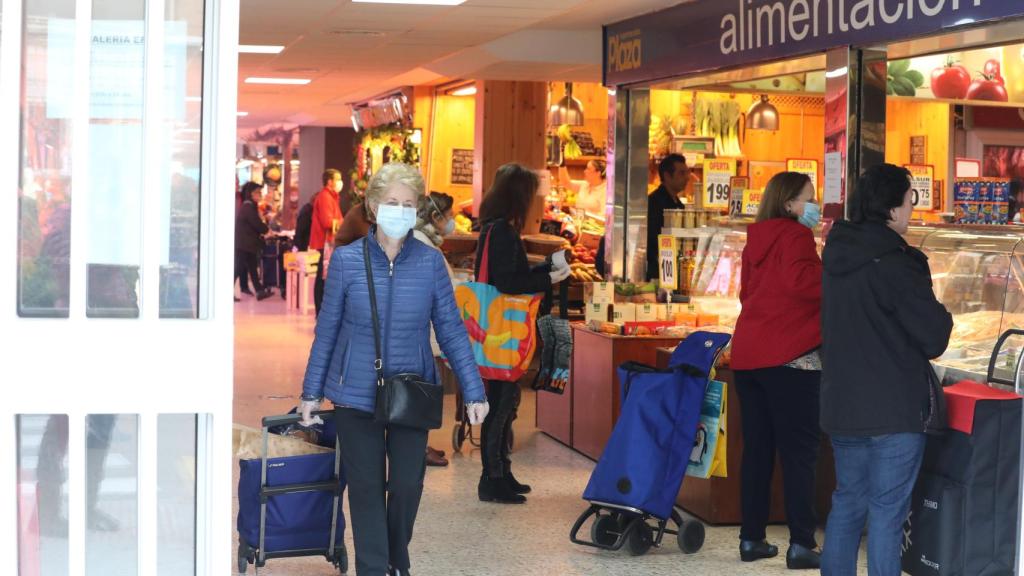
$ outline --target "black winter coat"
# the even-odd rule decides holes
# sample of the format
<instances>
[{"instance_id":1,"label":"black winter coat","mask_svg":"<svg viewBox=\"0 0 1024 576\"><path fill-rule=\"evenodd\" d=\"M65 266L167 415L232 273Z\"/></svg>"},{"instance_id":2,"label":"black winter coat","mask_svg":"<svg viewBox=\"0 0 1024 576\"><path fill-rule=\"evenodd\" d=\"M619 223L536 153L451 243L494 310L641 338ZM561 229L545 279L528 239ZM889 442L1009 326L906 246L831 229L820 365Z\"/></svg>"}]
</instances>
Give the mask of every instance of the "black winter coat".
<instances>
[{"instance_id":1,"label":"black winter coat","mask_svg":"<svg viewBox=\"0 0 1024 576\"><path fill-rule=\"evenodd\" d=\"M853 223L837 222L828 236L823 253L822 350L821 426L826 433L841 436L874 436L897 433L921 433L941 418L941 391L935 391L929 360L942 355L947 348L953 325L952 316L934 296L927 257L886 225L877 223Z\"/></svg>"},{"instance_id":2,"label":"black winter coat","mask_svg":"<svg viewBox=\"0 0 1024 576\"><path fill-rule=\"evenodd\" d=\"M257 206L249 199L242 204L236 215L235 246L237 251L259 254L264 247L263 235L267 233L269 229L260 217Z\"/></svg>"},{"instance_id":3,"label":"black winter coat","mask_svg":"<svg viewBox=\"0 0 1024 576\"><path fill-rule=\"evenodd\" d=\"M504 294L524 294L545 292L551 288L550 264L542 264L531 269L527 258L526 251L520 236L508 222L500 219L486 221L481 227L478 243L475 267L476 278L480 280L481 274L480 265L483 259L483 250L489 239L488 268L488 282Z\"/></svg>"},{"instance_id":4,"label":"black winter coat","mask_svg":"<svg viewBox=\"0 0 1024 576\"><path fill-rule=\"evenodd\" d=\"M659 260L658 237L662 232L665 220L664 211L668 209L683 209L685 204L667 190L664 185L660 185L655 191L648 196L647 205L647 241L646 264L646 276L648 280L659 279Z\"/></svg>"},{"instance_id":5,"label":"black winter coat","mask_svg":"<svg viewBox=\"0 0 1024 576\"><path fill-rule=\"evenodd\" d=\"M294 244L299 251L307 251L309 247L312 224L313 202L314 197L303 206L298 213L296 221L296 227L294 239Z\"/></svg>"}]
</instances>

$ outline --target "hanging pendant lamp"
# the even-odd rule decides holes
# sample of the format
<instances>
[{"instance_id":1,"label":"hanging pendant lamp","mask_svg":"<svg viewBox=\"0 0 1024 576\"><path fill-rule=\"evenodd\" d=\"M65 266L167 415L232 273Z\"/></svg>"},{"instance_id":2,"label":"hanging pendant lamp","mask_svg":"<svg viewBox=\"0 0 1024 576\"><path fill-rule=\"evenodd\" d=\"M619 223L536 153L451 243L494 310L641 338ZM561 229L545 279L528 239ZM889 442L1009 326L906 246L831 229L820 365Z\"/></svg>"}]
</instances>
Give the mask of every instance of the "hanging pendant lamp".
<instances>
[{"instance_id":1,"label":"hanging pendant lamp","mask_svg":"<svg viewBox=\"0 0 1024 576\"><path fill-rule=\"evenodd\" d=\"M557 103L552 105L549 111L548 124L555 127L565 124L572 126L582 126L584 123L584 113L582 103L577 99L572 96L572 83L566 82L566 95Z\"/></svg>"},{"instance_id":2,"label":"hanging pendant lamp","mask_svg":"<svg viewBox=\"0 0 1024 576\"><path fill-rule=\"evenodd\" d=\"M747 129L756 130L764 130L775 131L779 129L779 113L776 107L770 103L767 95L761 95L760 100L754 103L749 109L747 113Z\"/></svg>"}]
</instances>

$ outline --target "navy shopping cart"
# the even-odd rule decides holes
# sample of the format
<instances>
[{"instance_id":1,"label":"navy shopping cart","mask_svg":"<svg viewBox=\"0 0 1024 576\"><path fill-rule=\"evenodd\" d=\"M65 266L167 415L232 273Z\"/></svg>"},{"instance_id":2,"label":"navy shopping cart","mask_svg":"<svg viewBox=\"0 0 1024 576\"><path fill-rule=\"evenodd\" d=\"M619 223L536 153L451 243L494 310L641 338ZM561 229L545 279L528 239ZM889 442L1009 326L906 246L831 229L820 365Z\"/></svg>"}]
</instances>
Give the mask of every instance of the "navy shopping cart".
<instances>
[{"instance_id":1,"label":"navy shopping cart","mask_svg":"<svg viewBox=\"0 0 1024 576\"><path fill-rule=\"evenodd\" d=\"M621 413L610 438L593 472L583 497L591 506L578 517L569 537L573 543L614 551L624 547L633 556L645 554L652 546L660 546L665 533L676 535L678 547L686 554L696 553L703 546L705 531L701 521L687 517L674 505L687 468L695 437L705 391L718 358L730 341L730 335L703 332L695 332L679 344L671 356L668 369L662 370L631 362L621 365L618 370L621 387ZM578 538L581 528L593 516L589 541ZM676 531L667 527L670 519L677 527Z\"/></svg>"},{"instance_id":2,"label":"navy shopping cart","mask_svg":"<svg viewBox=\"0 0 1024 576\"><path fill-rule=\"evenodd\" d=\"M268 436L271 428L296 425L302 416L292 414L262 418L262 458L241 460L238 490L239 508L237 523L239 542L237 554L238 571L244 574L249 563L263 568L267 559L306 556L322 556L343 574L348 572L348 556L344 542L345 520L340 501L345 487L345 478L340 465L340 445L335 441L334 452L267 459ZM333 411L318 411L318 415L328 424L333 421Z\"/></svg>"}]
</instances>

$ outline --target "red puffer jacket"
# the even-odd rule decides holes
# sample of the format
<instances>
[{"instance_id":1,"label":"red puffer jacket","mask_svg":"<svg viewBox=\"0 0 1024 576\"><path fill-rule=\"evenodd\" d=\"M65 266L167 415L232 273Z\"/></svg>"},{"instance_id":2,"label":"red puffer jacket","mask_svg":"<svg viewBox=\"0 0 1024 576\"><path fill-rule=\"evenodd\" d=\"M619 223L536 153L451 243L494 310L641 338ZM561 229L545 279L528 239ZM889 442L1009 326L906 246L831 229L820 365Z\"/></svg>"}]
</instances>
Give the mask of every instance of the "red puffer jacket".
<instances>
[{"instance_id":1,"label":"red puffer jacket","mask_svg":"<svg viewBox=\"0 0 1024 576\"><path fill-rule=\"evenodd\" d=\"M821 346L822 263L817 251L812 230L787 217L758 222L748 228L747 244L743 252L740 300L742 305L732 345L732 369L750 370L784 365Z\"/></svg>"}]
</instances>

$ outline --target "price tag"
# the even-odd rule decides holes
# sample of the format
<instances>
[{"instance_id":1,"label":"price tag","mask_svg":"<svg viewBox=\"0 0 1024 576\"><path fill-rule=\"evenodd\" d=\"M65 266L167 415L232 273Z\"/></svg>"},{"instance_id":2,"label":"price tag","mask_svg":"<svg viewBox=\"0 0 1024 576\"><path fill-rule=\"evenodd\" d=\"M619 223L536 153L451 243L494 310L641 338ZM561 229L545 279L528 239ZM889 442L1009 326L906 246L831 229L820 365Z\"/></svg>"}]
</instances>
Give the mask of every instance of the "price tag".
<instances>
[{"instance_id":1,"label":"price tag","mask_svg":"<svg viewBox=\"0 0 1024 576\"><path fill-rule=\"evenodd\" d=\"M664 288L678 289L678 257L677 242L675 236L665 235L658 236L660 286Z\"/></svg>"},{"instance_id":2,"label":"price tag","mask_svg":"<svg viewBox=\"0 0 1024 576\"><path fill-rule=\"evenodd\" d=\"M763 196L763 190L745 190L743 195L742 214L749 216L757 216Z\"/></svg>"},{"instance_id":3,"label":"price tag","mask_svg":"<svg viewBox=\"0 0 1024 576\"><path fill-rule=\"evenodd\" d=\"M728 209L731 196L731 179L736 173L736 159L714 159L704 161L704 171L703 185L704 189L702 197L703 203L703 208L720 209Z\"/></svg>"},{"instance_id":4,"label":"price tag","mask_svg":"<svg viewBox=\"0 0 1024 576\"><path fill-rule=\"evenodd\" d=\"M730 179L731 195L729 211L731 216L739 215L743 214L744 196L749 185L749 178L745 177L734 177Z\"/></svg>"},{"instance_id":5,"label":"price tag","mask_svg":"<svg viewBox=\"0 0 1024 576\"><path fill-rule=\"evenodd\" d=\"M817 181L818 171L818 161L811 159L787 159L787 170L807 175L811 180L812 185L815 191L815 197L817 197L818 191L818 185Z\"/></svg>"},{"instance_id":6,"label":"price tag","mask_svg":"<svg viewBox=\"0 0 1024 576\"><path fill-rule=\"evenodd\" d=\"M935 210L934 179L934 168L930 165L904 165L911 172L911 184L912 204L915 210Z\"/></svg>"}]
</instances>

